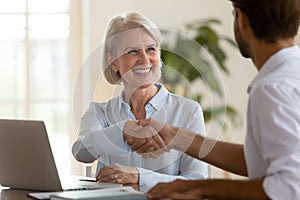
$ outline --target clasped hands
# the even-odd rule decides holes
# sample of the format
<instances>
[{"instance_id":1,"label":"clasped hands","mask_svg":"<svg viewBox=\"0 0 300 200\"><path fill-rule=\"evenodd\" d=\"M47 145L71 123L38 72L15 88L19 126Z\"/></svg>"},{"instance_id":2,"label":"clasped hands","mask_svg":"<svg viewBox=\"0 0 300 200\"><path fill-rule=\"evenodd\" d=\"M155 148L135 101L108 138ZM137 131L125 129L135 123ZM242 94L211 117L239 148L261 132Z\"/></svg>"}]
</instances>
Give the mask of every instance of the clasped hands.
<instances>
[{"instance_id":1,"label":"clasped hands","mask_svg":"<svg viewBox=\"0 0 300 200\"><path fill-rule=\"evenodd\" d=\"M159 158L159 156L165 152L170 152L170 149L173 148L173 141L174 135L172 129L173 127L150 118L151 119L134 120L130 120L125 123L123 131L124 141L125 139L130 147L131 147L132 151L136 151L139 155L140 154L145 158Z\"/></svg>"}]
</instances>

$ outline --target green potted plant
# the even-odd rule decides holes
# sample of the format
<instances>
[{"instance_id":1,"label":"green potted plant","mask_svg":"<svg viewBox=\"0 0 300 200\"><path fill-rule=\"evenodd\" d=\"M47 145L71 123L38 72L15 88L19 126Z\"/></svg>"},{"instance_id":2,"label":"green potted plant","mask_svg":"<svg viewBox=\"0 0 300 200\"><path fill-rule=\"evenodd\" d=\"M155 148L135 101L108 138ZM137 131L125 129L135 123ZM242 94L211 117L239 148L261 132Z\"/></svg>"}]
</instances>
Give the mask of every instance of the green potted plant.
<instances>
[{"instance_id":1,"label":"green potted plant","mask_svg":"<svg viewBox=\"0 0 300 200\"><path fill-rule=\"evenodd\" d=\"M202 102L205 96L209 93L216 95L220 98L224 97L221 80L216 70L220 70L228 75L229 71L226 65L227 54L219 43L223 41L236 49L236 43L230 38L217 33L213 28L214 25L221 25L220 21L216 19L207 19L195 21L186 25L182 35L182 33L166 30L162 30L165 39L163 43L162 42L161 54L162 59L165 66L162 72L162 82L173 92L193 99L200 103L203 109L205 121L214 120L222 126L222 128L226 128L226 124L223 119L226 114L226 122L231 121L235 126L238 125L239 117L237 111L230 105L226 105L225 103L214 106L211 105L205 106ZM189 86L197 82L201 81L209 92L199 89L195 90L191 93Z\"/></svg>"}]
</instances>

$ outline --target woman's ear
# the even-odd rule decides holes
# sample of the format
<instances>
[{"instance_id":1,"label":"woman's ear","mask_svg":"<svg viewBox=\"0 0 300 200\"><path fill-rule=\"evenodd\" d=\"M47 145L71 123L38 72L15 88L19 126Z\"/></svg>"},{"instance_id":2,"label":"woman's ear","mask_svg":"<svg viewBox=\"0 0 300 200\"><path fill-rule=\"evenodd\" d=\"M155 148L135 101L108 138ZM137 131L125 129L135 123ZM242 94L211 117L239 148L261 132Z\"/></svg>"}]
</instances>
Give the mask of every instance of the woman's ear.
<instances>
[{"instance_id":1,"label":"woman's ear","mask_svg":"<svg viewBox=\"0 0 300 200\"><path fill-rule=\"evenodd\" d=\"M109 67L115 72L119 71L118 70L118 68L111 52L107 52L106 55L107 62Z\"/></svg>"}]
</instances>

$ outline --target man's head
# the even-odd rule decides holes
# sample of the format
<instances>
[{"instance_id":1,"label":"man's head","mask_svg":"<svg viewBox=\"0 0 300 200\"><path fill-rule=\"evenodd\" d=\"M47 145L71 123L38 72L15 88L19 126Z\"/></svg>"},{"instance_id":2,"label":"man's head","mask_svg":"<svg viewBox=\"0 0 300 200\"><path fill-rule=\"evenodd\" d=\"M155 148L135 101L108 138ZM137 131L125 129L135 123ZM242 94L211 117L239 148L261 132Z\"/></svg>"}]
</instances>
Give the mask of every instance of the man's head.
<instances>
[{"instance_id":1,"label":"man's head","mask_svg":"<svg viewBox=\"0 0 300 200\"><path fill-rule=\"evenodd\" d=\"M300 0L231 0L235 9L239 9L248 16L249 23L253 31L255 37L259 40L269 43L273 43L279 40L284 39L293 38L297 33L299 27L300 13Z\"/></svg>"}]
</instances>

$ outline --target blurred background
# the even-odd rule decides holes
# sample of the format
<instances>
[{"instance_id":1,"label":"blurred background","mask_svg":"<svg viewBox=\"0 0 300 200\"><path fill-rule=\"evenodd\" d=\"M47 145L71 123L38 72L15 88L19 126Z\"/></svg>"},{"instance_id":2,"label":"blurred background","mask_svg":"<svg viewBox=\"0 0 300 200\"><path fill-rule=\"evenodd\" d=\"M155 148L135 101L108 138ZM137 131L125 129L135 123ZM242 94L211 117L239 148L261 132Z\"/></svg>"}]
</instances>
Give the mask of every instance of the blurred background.
<instances>
[{"instance_id":1,"label":"blurred background","mask_svg":"<svg viewBox=\"0 0 300 200\"><path fill-rule=\"evenodd\" d=\"M106 25L110 18L116 14L126 11L139 11L163 29L186 31L185 26L195 20L201 20L213 18L221 22L213 26L214 30L221 35L233 39L233 20L231 3L226 0L187 0L183 1L165 0L161 1L157 0L148 1L140 0L0 0L0 118L9 119L28 119L45 121L56 162L61 173L68 173L80 175L84 175L86 166L75 161L70 150L73 142L77 136L80 117L87 108L88 104L91 100L104 101L112 97L112 87L100 78L95 80L95 74L92 67L82 68L90 63L91 56L99 57L97 49L101 45ZM218 139L242 144L245 134L246 124L245 120L247 103L247 87L257 72L250 60L242 58L237 48L229 45L224 41L220 41L220 45L226 54L225 63L228 69L229 73L219 70L219 83L224 91L221 98L223 104L232 106L237 113L239 124L227 124L218 137ZM212 177L219 177L236 178L235 176L213 167ZM208 130L211 125L207 122ZM299 44L299 35L296 42Z\"/></svg>"}]
</instances>

